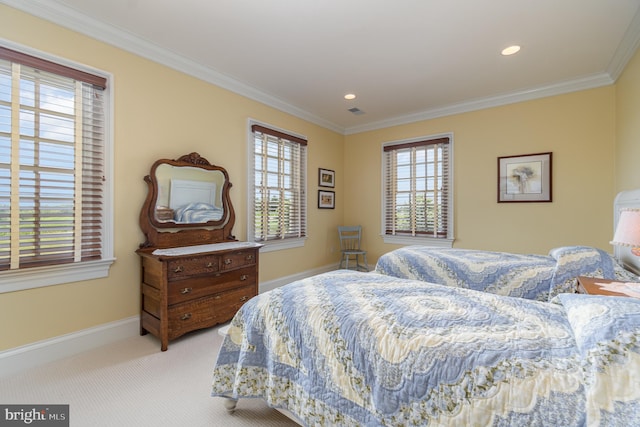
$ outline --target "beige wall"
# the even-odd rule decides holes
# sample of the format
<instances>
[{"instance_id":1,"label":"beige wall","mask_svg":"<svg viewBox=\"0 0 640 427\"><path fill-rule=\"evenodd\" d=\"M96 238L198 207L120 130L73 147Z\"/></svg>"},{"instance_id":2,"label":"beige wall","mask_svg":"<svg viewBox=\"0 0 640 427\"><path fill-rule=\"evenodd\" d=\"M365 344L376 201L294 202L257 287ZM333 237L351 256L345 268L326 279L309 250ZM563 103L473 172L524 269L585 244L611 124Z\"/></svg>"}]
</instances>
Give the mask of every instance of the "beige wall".
<instances>
[{"instance_id":1,"label":"beige wall","mask_svg":"<svg viewBox=\"0 0 640 427\"><path fill-rule=\"evenodd\" d=\"M364 239L372 261L395 246L384 244L380 235L381 161L381 145L386 142L453 131L454 146L455 238L454 247L545 254L553 247L576 244L592 245L610 251L612 214L615 119L614 115L615 91L613 86L601 88L498 107L359 134L346 136L345 153L345 179L348 183L345 200L345 223L362 223L366 231ZM553 203L497 203L497 157L549 151L553 153Z\"/></svg>"},{"instance_id":2,"label":"beige wall","mask_svg":"<svg viewBox=\"0 0 640 427\"><path fill-rule=\"evenodd\" d=\"M616 190L620 191L640 188L640 48L628 64L616 84L616 157L616 167L615 180Z\"/></svg>"},{"instance_id":3,"label":"beige wall","mask_svg":"<svg viewBox=\"0 0 640 427\"><path fill-rule=\"evenodd\" d=\"M175 158L193 151L228 170L232 184L231 195L237 218L234 230L237 239L246 238L247 161L246 148L248 119L252 118L308 137L308 200L309 206L308 237L304 248L262 254L260 261L260 280L265 281L336 263L337 233L336 228L342 219L342 202L333 210L316 210L317 170L321 167L336 170L338 195L343 192L342 155L343 136L155 63L4 6L0 4L0 37L36 49L112 73L114 90L115 156L114 178L115 196L115 255L118 259L112 267L108 278L10 293L0 294L0 350L14 347L137 315L139 311L139 260L134 251L143 240L138 224L138 214L146 194L146 186L143 180L156 158Z\"/></svg>"},{"instance_id":4,"label":"beige wall","mask_svg":"<svg viewBox=\"0 0 640 427\"><path fill-rule=\"evenodd\" d=\"M231 192L237 218L235 233L240 240L246 237L246 158L247 118L251 118L304 135L309 138L308 175L309 237L304 248L261 254L260 281L265 281L337 263L337 225L361 223L365 228L364 243L371 254L368 262L374 263L379 255L393 248L383 244L380 235L380 147L383 142L447 132L454 132L456 247L544 253L552 247L569 244L587 244L609 250L612 217L611 205L616 190L640 186L640 174L635 162L638 158L640 91L638 79L640 64L637 55L617 85L353 135L344 136L71 31L0 5L0 37L112 73L115 92L115 253L117 260L106 279L0 294L0 350L7 349L137 315L139 307L139 263L134 251L143 239L138 226L138 212L147 191L142 179L157 158L175 158L192 150L228 169L233 185ZM554 203L496 204L497 156L553 151ZM316 210L318 167L336 170L336 210ZM620 137L616 148L616 131Z\"/></svg>"}]
</instances>

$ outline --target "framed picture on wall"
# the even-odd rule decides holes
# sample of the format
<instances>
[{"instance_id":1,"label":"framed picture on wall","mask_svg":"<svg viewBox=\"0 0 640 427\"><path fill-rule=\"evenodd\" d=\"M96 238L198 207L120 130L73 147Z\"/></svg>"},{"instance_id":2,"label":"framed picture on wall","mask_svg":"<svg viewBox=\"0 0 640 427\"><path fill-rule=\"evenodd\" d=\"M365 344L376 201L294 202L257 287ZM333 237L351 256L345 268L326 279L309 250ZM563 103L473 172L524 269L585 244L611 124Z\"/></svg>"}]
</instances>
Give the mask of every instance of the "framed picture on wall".
<instances>
[{"instance_id":1,"label":"framed picture on wall","mask_svg":"<svg viewBox=\"0 0 640 427\"><path fill-rule=\"evenodd\" d=\"M498 157L498 202L552 202L552 152L541 153L512 156Z\"/></svg>"},{"instance_id":2,"label":"framed picture on wall","mask_svg":"<svg viewBox=\"0 0 640 427\"><path fill-rule=\"evenodd\" d=\"M319 190L318 193L318 209L335 209L335 192L331 191Z\"/></svg>"},{"instance_id":3,"label":"framed picture on wall","mask_svg":"<svg viewBox=\"0 0 640 427\"><path fill-rule=\"evenodd\" d=\"M335 187L335 171L326 169L319 168L319 186L324 187L331 187L331 188Z\"/></svg>"}]
</instances>

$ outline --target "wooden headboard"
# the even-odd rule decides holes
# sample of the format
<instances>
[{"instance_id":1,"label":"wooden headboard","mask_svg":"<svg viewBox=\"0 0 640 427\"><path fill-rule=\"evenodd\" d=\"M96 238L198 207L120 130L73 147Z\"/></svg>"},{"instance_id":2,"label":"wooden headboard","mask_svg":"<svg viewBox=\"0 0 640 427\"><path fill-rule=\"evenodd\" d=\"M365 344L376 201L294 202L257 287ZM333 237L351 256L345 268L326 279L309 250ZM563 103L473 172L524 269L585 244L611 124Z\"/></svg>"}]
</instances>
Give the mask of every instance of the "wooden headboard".
<instances>
[{"instance_id":1,"label":"wooden headboard","mask_svg":"<svg viewBox=\"0 0 640 427\"><path fill-rule=\"evenodd\" d=\"M623 208L640 208L640 189L620 192L616 197L614 203L614 222L611 236L613 237L618 221L620 214L620 210ZM637 275L640 275L640 257L636 256L631 253L631 248L622 246L613 246L614 250L614 255L625 268Z\"/></svg>"}]
</instances>

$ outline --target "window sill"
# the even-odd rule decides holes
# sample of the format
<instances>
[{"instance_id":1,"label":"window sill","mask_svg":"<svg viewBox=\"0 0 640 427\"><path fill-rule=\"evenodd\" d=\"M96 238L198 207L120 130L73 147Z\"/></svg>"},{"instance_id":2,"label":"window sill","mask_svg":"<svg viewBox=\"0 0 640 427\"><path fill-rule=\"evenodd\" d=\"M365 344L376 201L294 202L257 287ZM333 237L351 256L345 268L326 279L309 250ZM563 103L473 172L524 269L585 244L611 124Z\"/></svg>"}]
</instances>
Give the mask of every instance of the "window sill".
<instances>
[{"instance_id":1,"label":"window sill","mask_svg":"<svg viewBox=\"0 0 640 427\"><path fill-rule=\"evenodd\" d=\"M306 238L289 238L291 239L286 239L275 241L259 242L255 242L265 245L260 248L261 253L288 249L300 247L304 246Z\"/></svg>"},{"instance_id":2,"label":"window sill","mask_svg":"<svg viewBox=\"0 0 640 427\"><path fill-rule=\"evenodd\" d=\"M423 237L403 236L395 235L396 236L386 235L382 235L384 243L392 244L407 245L419 245L431 247L444 248L452 248L454 240L453 238L448 238L444 239Z\"/></svg>"},{"instance_id":3,"label":"window sill","mask_svg":"<svg viewBox=\"0 0 640 427\"><path fill-rule=\"evenodd\" d=\"M107 277L109 272L109 268L116 259L106 259L108 260L93 261L70 264L65 264L42 267L30 268L19 270L11 270L0 272L0 293L12 292L73 282L89 280Z\"/></svg>"}]
</instances>

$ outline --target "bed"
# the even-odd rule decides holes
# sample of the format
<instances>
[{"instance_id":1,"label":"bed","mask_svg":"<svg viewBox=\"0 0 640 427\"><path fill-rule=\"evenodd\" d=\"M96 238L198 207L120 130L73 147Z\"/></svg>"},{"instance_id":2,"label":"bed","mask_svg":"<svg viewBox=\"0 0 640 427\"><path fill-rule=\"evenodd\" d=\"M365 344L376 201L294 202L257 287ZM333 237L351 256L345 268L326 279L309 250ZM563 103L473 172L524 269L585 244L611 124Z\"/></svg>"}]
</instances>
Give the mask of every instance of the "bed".
<instances>
[{"instance_id":1,"label":"bed","mask_svg":"<svg viewBox=\"0 0 640 427\"><path fill-rule=\"evenodd\" d=\"M629 248L615 246L613 256L601 249L584 246L566 246L553 249L547 255L521 254L463 249L445 249L420 246L408 246L385 253L378 259L374 271L395 277L413 279L457 287L462 287L492 293L542 301L548 301L560 293L574 293L577 287L576 276L586 276L625 281L639 281L640 265L637 257L632 255ZM640 190L622 191L617 195L614 202L614 232L620 213L623 209L640 207Z\"/></svg>"},{"instance_id":2,"label":"bed","mask_svg":"<svg viewBox=\"0 0 640 427\"><path fill-rule=\"evenodd\" d=\"M193 202L181 206L175 209L174 216L175 221L179 223L202 223L210 221L217 221L221 219L223 215L223 209L207 203L197 202Z\"/></svg>"},{"instance_id":3,"label":"bed","mask_svg":"<svg viewBox=\"0 0 640 427\"><path fill-rule=\"evenodd\" d=\"M575 292L577 284L576 276L587 276L629 281L636 280L635 275L624 269L613 256L600 249L583 246L566 246L551 250L547 256L532 254L531 255L463 249L443 249L420 246L407 246L386 253L379 258L375 268L376 272L397 277L419 280L451 286L466 288L503 295L543 301L547 301L560 293Z\"/></svg>"},{"instance_id":4,"label":"bed","mask_svg":"<svg viewBox=\"0 0 640 427\"><path fill-rule=\"evenodd\" d=\"M495 425L512 426L555 425L570 426L596 425L619 426L640 425L640 299L569 294L560 294L549 303L517 298L377 274L341 270L311 277L261 294L245 304L232 321L214 367L212 395L225 397L231 410L237 398L262 398L271 406L285 410L306 426L430 426Z\"/></svg>"},{"instance_id":5,"label":"bed","mask_svg":"<svg viewBox=\"0 0 640 427\"><path fill-rule=\"evenodd\" d=\"M169 208L173 210L174 214L174 221L178 223L204 223L210 221L217 221L221 219L223 215L223 209L216 205L216 182L175 179L171 179L170 184L170 195Z\"/></svg>"},{"instance_id":6,"label":"bed","mask_svg":"<svg viewBox=\"0 0 640 427\"><path fill-rule=\"evenodd\" d=\"M221 397L231 412L240 398L259 398L288 414L304 426L624 426L640 425L640 299L569 293L575 275L589 273L638 278L627 270L639 271L639 257L629 256L629 248L616 248L615 259L601 251L585 247L566 247L529 261L533 279L522 280L503 295L489 287L450 286L377 272L367 273L343 270L320 274L265 292L245 303L232 320L214 366L211 396ZM640 190L617 197L615 209L630 205L640 206ZM547 283L536 287L536 280Z\"/></svg>"}]
</instances>

